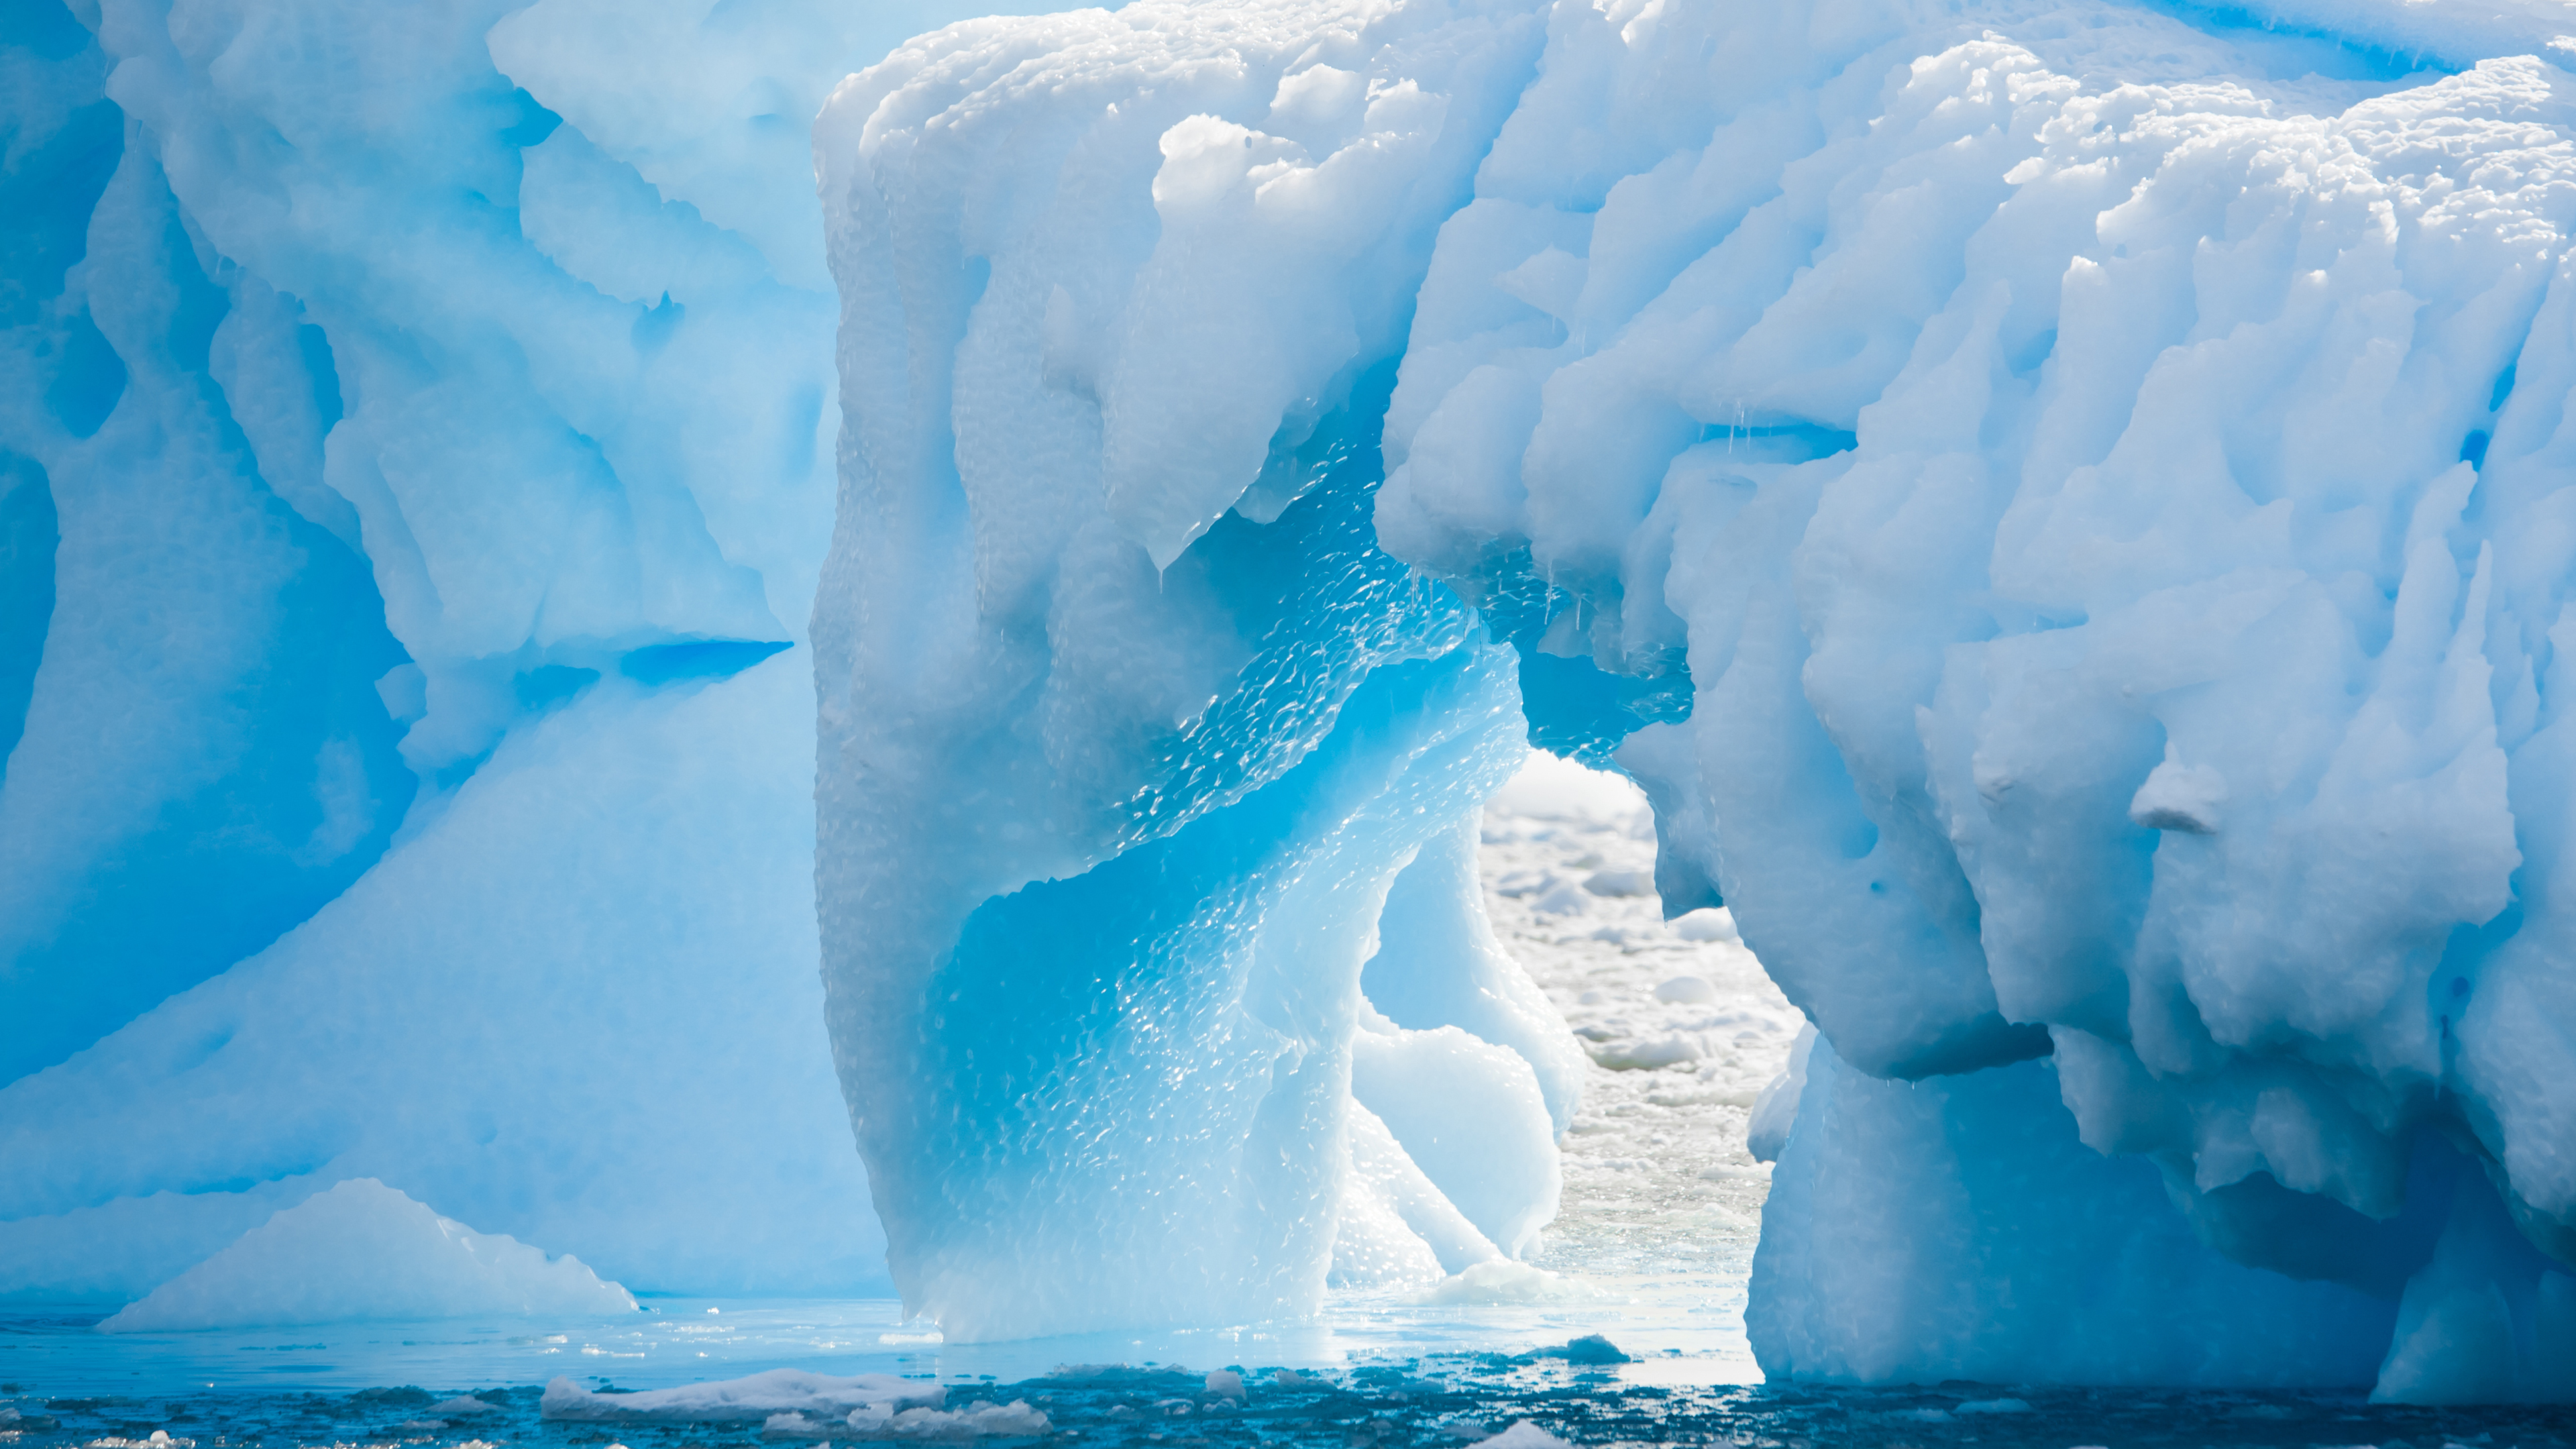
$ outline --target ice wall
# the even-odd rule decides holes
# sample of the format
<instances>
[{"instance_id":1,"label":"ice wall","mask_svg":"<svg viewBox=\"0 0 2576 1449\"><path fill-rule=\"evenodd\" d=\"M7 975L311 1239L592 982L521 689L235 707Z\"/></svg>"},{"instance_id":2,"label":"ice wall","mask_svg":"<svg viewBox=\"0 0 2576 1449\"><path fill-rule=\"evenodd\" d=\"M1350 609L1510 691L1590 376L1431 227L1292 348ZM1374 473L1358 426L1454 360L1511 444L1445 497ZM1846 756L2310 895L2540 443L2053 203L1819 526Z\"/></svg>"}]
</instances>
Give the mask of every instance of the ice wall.
<instances>
[{"instance_id":1,"label":"ice wall","mask_svg":"<svg viewBox=\"0 0 2576 1449\"><path fill-rule=\"evenodd\" d=\"M814 620L823 723L818 874L833 1038L906 1295L982 1333L1277 1306L1323 1272L1313 1163L1348 1123L1330 1101L1344 1018L1286 1012L1278 993L1348 1001L1354 939L1412 839L1384 822L1447 809L1358 755L1473 720L1625 766L1656 802L1668 904L1719 900L1821 1032L1783 1152L1748 1320L1767 1369L1796 1377L2370 1384L2405 1398L2563 1394L2576 1222L2576 986L2556 897L2569 799L2555 664L2571 535L2562 524L2576 85L2547 7L2375 5L2216 11L2092 3L1141 2L1121 12L952 27L842 86L815 131L842 316L842 504ZM1015 1248L1099 1215L1125 1225L1024 1312L995 1295ZM1291 808L1352 887L1296 914L1303 854L1252 857L1236 841ZM1319 585L1314 536L1360 496L1370 516L1346 580ZM1240 1232L1273 1277L1225 1281L1192 1255ZM1143 952L1064 947L1128 897ZM1104 1112L1078 1090L1112 1063L1162 1086ZM1174 1211L1108 1212L1105 1195L1177 1175ZM1197 1212L1223 1177L1259 1223ZM1272 918L1304 932L1294 959L1268 946ZM1517 682L1522 720L1482 715Z\"/></svg>"},{"instance_id":2,"label":"ice wall","mask_svg":"<svg viewBox=\"0 0 2576 1449\"><path fill-rule=\"evenodd\" d=\"M839 89L816 130L827 228L842 296L843 470L834 548L814 617L821 713L818 882L835 1053L865 1148L897 1286L953 1338L1017 1336L1112 1324L1237 1321L1311 1308L1325 1283L1528 1250L1556 1197L1544 1030L1517 1051L1506 1026L1529 1003L1500 1000L1475 1036L1447 1008L1478 999L1484 954L1442 943L1430 1013L1375 1023L1360 1091L1401 1152L1344 1135L1377 914L1399 871L1422 855L1424 915L1465 924L1480 907L1449 856L1457 831L1524 753L1513 650L1473 641L1468 608L1375 547L1371 516L1383 414L1422 262L1543 40L1536 17L1468 6L1390 10L1375 20L1322 6L1243 18L1221 44L1180 6L963 25L913 43ZM1490 1086L1483 1125L1413 1108L1444 1069ZM1337 22L1336 62L1277 95L1282 70ZM1458 1138L1472 1124L1499 1155L1481 1169ZM1276 113L1269 133L1213 118Z\"/></svg>"},{"instance_id":3,"label":"ice wall","mask_svg":"<svg viewBox=\"0 0 2576 1449\"><path fill-rule=\"evenodd\" d=\"M459 5L16 0L0 24L0 1110L0 1292L139 1294L320 1187L373 1175L445 1213L591 1263L638 1288L850 1291L883 1279L821 1028L810 895L812 702L803 630L829 529L833 310L810 174L809 121L833 81L966 5L480 3Z\"/></svg>"}]
</instances>

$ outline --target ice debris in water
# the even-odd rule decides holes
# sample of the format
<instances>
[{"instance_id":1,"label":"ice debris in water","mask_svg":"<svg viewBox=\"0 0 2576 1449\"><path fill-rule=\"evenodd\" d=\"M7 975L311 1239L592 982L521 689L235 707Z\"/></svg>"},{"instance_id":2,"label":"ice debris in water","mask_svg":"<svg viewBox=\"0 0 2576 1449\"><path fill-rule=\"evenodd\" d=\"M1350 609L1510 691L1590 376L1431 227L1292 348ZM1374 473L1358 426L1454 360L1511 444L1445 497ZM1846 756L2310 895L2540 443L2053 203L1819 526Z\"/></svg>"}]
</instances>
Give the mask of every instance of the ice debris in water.
<instances>
[{"instance_id":1,"label":"ice debris in water","mask_svg":"<svg viewBox=\"0 0 2576 1449\"><path fill-rule=\"evenodd\" d=\"M818 880L831 1019L900 1283L963 1338L1303 1310L1348 1221L1380 1250L1338 1073L1380 1043L1356 980L1374 914L1533 739L1636 780L1665 911L1724 910L1819 1033L1756 1114L1775 1172L1746 1322L1775 1378L2379 1385L2388 1395L2565 1395L2576 1240L2576 919L2565 618L2576 567L2561 413L2576 376L2576 97L2543 6L2287 4L2312 37L2091 0L1862 1L1835 14L1690 0L1136 1L1124 9L946 30L841 87L815 128L826 224L844 300L845 510L814 614L823 729ZM1426 1172L1438 1190L1538 1212L1545 1163L1518 1155L1488 1182ZM1513 896L1562 925L1611 903L1571 861ZM1481 1031L1433 1014L1399 1024L1510 1077ZM1416 1157L1400 1121L1406 1079L1391 1073L1368 1109ZM1676 1030L1616 1050L1636 1066L1706 1042ZM1008 1267L1033 1256L1081 1267L1031 1287Z\"/></svg>"},{"instance_id":2,"label":"ice debris in water","mask_svg":"<svg viewBox=\"0 0 2576 1449\"><path fill-rule=\"evenodd\" d=\"M1526 1419L1515 1423L1500 1433L1475 1441L1473 1449L1571 1449L1569 1442L1550 1433Z\"/></svg>"},{"instance_id":3,"label":"ice debris in water","mask_svg":"<svg viewBox=\"0 0 2576 1449\"><path fill-rule=\"evenodd\" d=\"M941 1408L946 1402L946 1388L885 1373L838 1377L791 1369L776 1369L734 1380L706 1382L676 1388L612 1394L589 1391L567 1376L550 1380L539 1405L542 1417L549 1420L608 1422L736 1422L792 1414L839 1420L856 1413L887 1418L908 1410Z\"/></svg>"},{"instance_id":4,"label":"ice debris in water","mask_svg":"<svg viewBox=\"0 0 2576 1449\"><path fill-rule=\"evenodd\" d=\"M584 1316L635 1312L637 1304L620 1285L604 1282L570 1254L556 1258L507 1236L477 1233L373 1179L351 1179L280 1212L210 1258L173 1278L99 1324L102 1332L124 1333L372 1319L423 1319L465 1315Z\"/></svg>"},{"instance_id":5,"label":"ice debris in water","mask_svg":"<svg viewBox=\"0 0 2576 1449\"><path fill-rule=\"evenodd\" d=\"M1426 1305L1523 1304L1583 1302L1600 1298L1600 1291L1584 1279L1558 1273L1521 1262L1494 1260L1474 1264L1429 1288L1415 1300Z\"/></svg>"}]
</instances>

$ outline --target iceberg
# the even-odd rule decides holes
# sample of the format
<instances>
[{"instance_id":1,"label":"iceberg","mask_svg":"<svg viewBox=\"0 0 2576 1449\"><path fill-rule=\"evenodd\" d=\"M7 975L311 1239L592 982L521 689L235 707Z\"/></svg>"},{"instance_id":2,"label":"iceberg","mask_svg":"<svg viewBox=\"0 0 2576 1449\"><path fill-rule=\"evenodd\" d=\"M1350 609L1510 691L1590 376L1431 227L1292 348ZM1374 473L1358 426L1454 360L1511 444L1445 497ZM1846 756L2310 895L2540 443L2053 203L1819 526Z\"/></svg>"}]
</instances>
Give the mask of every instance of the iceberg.
<instances>
[{"instance_id":1,"label":"iceberg","mask_svg":"<svg viewBox=\"0 0 2576 1449\"><path fill-rule=\"evenodd\" d=\"M1655 888L1673 914L1720 908L1817 1028L1798 1083L1761 1112L1775 1173L1747 1324L1777 1378L2365 1386L2405 1400L2557 1396L2576 1245L2576 921L2559 908L2569 817L2565 400L2576 381L2576 79L2553 5L1864 1L1762 9L1691 0L1139 0L1123 9L950 26L841 84L813 132L841 326L840 506L812 617L819 723L817 895L829 1026L900 1291L959 1340L1151 1321L1231 1322L1313 1306L1348 1221L1390 1262L1380 1127L1399 1142L1422 1089L1370 1064L1396 1030L1544 1059L1454 989L1409 993L1371 960L1521 740L1632 775L1655 806ZM1416 1162L1452 1201L1541 1182L1507 1151L1472 1185ZM1518 1218L1465 1213L1498 1249Z\"/></svg>"},{"instance_id":2,"label":"iceberg","mask_svg":"<svg viewBox=\"0 0 2576 1449\"><path fill-rule=\"evenodd\" d=\"M806 126L833 84L913 32L994 7L990 0L741 6L497 0L414 15L350 0L291 7L29 0L0 31L0 907L0 1292L137 1297L334 1182L379 1177L436 1211L586 1261L641 1289L861 1293L883 1284L882 1249L829 1065L811 898L813 699L805 630L832 510L834 300L824 258Z\"/></svg>"},{"instance_id":3,"label":"iceberg","mask_svg":"<svg viewBox=\"0 0 2576 1449\"><path fill-rule=\"evenodd\" d=\"M97 1325L103 1333L130 1333L383 1319L423 1319L481 1315L558 1318L635 1312L636 1302L621 1286L602 1281L575 1257L552 1258L507 1236L477 1233L373 1179L348 1179L273 1217L215 1255L176 1276Z\"/></svg>"},{"instance_id":4,"label":"iceberg","mask_svg":"<svg viewBox=\"0 0 2576 1449\"><path fill-rule=\"evenodd\" d=\"M1630 776L1650 804L1655 866L1556 878L1530 905L1567 924L1651 893L1685 938L1751 947L1813 1026L1754 1123L1775 1170L1746 1321L1766 1373L1788 1379L2362 1386L2411 1403L2576 1395L2576 918L2571 918L2567 397L2576 384L2576 50L2555 0L2119 4L2108 0L1205 0L962 20L970 5L501 0L436 10L33 0L0 43L0 1181L0 1293L94 1293L235 1315L264 1264L318 1262L339 1213L420 1245L455 1221L645 1290L861 1292L888 1280L951 1341L1299 1315L1333 1286L1535 1297L1584 1059L1482 916L1473 832L1530 747ZM1022 1413L860 1399L781 1432L1003 1433ZM1608 1053L1640 1071L1704 1049L1677 1031ZM1596 811L1566 775L1521 808Z\"/></svg>"}]
</instances>

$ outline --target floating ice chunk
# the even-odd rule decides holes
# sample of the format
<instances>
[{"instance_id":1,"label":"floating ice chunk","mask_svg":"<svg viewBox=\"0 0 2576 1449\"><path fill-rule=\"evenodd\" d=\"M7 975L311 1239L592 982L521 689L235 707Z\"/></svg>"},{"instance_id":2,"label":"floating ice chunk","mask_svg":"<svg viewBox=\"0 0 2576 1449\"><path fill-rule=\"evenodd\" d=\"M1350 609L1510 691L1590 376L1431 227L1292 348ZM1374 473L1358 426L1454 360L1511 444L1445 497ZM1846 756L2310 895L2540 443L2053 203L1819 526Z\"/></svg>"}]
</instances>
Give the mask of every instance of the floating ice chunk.
<instances>
[{"instance_id":1,"label":"floating ice chunk","mask_svg":"<svg viewBox=\"0 0 2576 1449\"><path fill-rule=\"evenodd\" d=\"M1705 978L1694 975L1680 975L1668 979L1657 986L1654 992L1655 1000L1676 1004L1700 1004L1715 1000L1718 994L1715 986Z\"/></svg>"},{"instance_id":2,"label":"floating ice chunk","mask_svg":"<svg viewBox=\"0 0 2576 1449\"><path fill-rule=\"evenodd\" d=\"M1515 1423L1501 1433L1476 1441L1471 1449L1573 1449L1569 1442L1545 1431L1530 1421L1524 1420Z\"/></svg>"},{"instance_id":3,"label":"floating ice chunk","mask_svg":"<svg viewBox=\"0 0 2576 1449\"><path fill-rule=\"evenodd\" d=\"M1723 907L1693 910L1673 920L1670 927L1681 939L1698 942L1731 941L1740 939L1732 914Z\"/></svg>"},{"instance_id":4,"label":"floating ice chunk","mask_svg":"<svg viewBox=\"0 0 2576 1449\"><path fill-rule=\"evenodd\" d=\"M1519 770L1485 804L1487 819L1509 817L1600 826L1627 825L1649 810L1643 792L1625 778L1603 770L1592 769L1544 751L1532 750Z\"/></svg>"},{"instance_id":5,"label":"floating ice chunk","mask_svg":"<svg viewBox=\"0 0 2576 1449\"><path fill-rule=\"evenodd\" d=\"M1209 1372L1205 1377L1204 1389L1206 1393L1222 1398L1241 1400L1246 1397L1245 1384L1240 1374L1232 1370L1219 1369Z\"/></svg>"},{"instance_id":6,"label":"floating ice chunk","mask_svg":"<svg viewBox=\"0 0 2576 1449\"><path fill-rule=\"evenodd\" d=\"M1381 1119L1403 1151L1452 1204L1506 1256L1516 1258L1535 1247L1540 1229L1556 1215L1562 1185L1553 1127L1534 1074L1524 1058L1453 1026L1430 1031L1362 1030L1351 1041L1351 1092L1358 1103Z\"/></svg>"},{"instance_id":7,"label":"floating ice chunk","mask_svg":"<svg viewBox=\"0 0 2576 1449\"><path fill-rule=\"evenodd\" d=\"M1653 894L1655 888L1651 870L1600 870L1587 877L1582 883L1583 888L1593 895L1614 898L1636 898Z\"/></svg>"},{"instance_id":8,"label":"floating ice chunk","mask_svg":"<svg viewBox=\"0 0 2576 1449\"><path fill-rule=\"evenodd\" d=\"M1494 1244L1441 1193L1375 1114L1356 1101L1350 1105L1344 1144L1347 1163L1338 1199L1329 1271L1336 1286L1391 1286L1435 1282L1444 1274L1501 1257Z\"/></svg>"},{"instance_id":9,"label":"floating ice chunk","mask_svg":"<svg viewBox=\"0 0 2576 1449\"><path fill-rule=\"evenodd\" d=\"M372 1319L440 1318L464 1315L596 1315L634 1312L634 1298L568 1255L556 1258L507 1236L476 1233L373 1179L351 1179L278 1214L225 1249L102 1322L101 1332L137 1332Z\"/></svg>"},{"instance_id":10,"label":"floating ice chunk","mask_svg":"<svg viewBox=\"0 0 2576 1449\"><path fill-rule=\"evenodd\" d=\"M475 1397L467 1396L458 1396L431 1405L423 1411L426 1416L444 1419L454 1419L488 1413L497 1412L500 1406Z\"/></svg>"},{"instance_id":11,"label":"floating ice chunk","mask_svg":"<svg viewBox=\"0 0 2576 1449\"><path fill-rule=\"evenodd\" d=\"M947 1391L941 1386L879 1373L837 1377L791 1369L776 1369L743 1378L633 1393L603 1394L586 1390L568 1376L551 1379L540 1402L541 1417L550 1420L609 1422L741 1422L780 1414L821 1415L837 1420L855 1411L873 1409L891 1414L906 1408L944 1406Z\"/></svg>"},{"instance_id":12,"label":"floating ice chunk","mask_svg":"<svg viewBox=\"0 0 2576 1449\"><path fill-rule=\"evenodd\" d=\"M1575 915L1585 913L1589 908L1585 893L1573 881L1558 881L1540 893L1532 905L1533 912L1544 915Z\"/></svg>"}]
</instances>

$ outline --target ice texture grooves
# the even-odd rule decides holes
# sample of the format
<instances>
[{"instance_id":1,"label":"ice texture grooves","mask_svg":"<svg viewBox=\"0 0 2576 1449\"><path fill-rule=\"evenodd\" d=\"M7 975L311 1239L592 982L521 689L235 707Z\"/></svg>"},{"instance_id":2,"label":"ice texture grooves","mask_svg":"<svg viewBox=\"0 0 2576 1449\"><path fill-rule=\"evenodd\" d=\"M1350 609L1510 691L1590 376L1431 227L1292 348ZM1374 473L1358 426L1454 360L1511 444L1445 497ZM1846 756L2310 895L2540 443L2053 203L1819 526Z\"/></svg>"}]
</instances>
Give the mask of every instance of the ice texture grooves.
<instances>
[{"instance_id":1,"label":"ice texture grooves","mask_svg":"<svg viewBox=\"0 0 2576 1449\"><path fill-rule=\"evenodd\" d=\"M814 133L842 317L842 509L814 620L822 726L818 883L833 1039L906 1299L977 1334L1297 1306L1327 1271L1330 1145L1368 1125L1341 1103L1366 921L1483 780L1467 743L1517 684L1531 733L1561 731L1567 689L1609 700L1553 744L1624 767L1656 805L1654 885L1671 910L1718 906L1821 1036L1768 1116L1780 1153L1748 1310L1756 1354L1781 1378L2353 1385L2416 1401L2576 1394L2576 990L2565 889L2571 777L2557 651L2572 564L2563 411L2576 375L2576 93L2546 7L1840 3L1147 1L928 35L836 91ZM1312 580L1319 523L1364 494L1378 546L1475 609L1372 629L1335 620L1238 560ZM1126 1206L1089 1261L1006 1303L992 1287L1113 1197ZM1231 712L1302 629L1353 668L1294 674L1297 708ZM1109 892L1133 901L1148 949L1082 962ZM1064 1089L1102 1074L1163 1083L1114 1111ZM1046 960L1050 1009L991 964Z\"/></svg>"}]
</instances>

